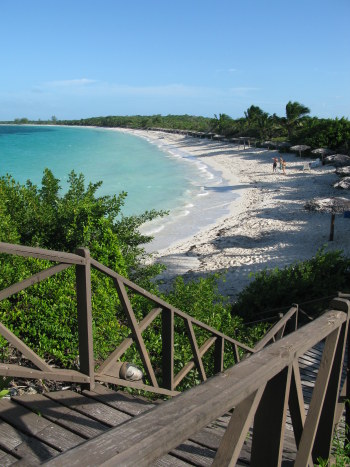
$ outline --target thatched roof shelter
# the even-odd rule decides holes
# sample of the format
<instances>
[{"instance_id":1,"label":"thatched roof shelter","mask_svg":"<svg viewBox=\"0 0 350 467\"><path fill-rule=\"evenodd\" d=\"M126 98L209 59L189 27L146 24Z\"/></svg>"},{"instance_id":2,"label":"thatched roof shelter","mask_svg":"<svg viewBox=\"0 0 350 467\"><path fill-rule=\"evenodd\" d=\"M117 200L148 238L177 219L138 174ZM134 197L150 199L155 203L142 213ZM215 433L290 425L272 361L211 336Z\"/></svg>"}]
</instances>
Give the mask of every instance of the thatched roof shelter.
<instances>
[{"instance_id":1,"label":"thatched roof shelter","mask_svg":"<svg viewBox=\"0 0 350 467\"><path fill-rule=\"evenodd\" d=\"M348 177L343 177L341 180L334 184L334 187L340 189L350 190L350 176L346 176Z\"/></svg>"},{"instance_id":2,"label":"thatched roof shelter","mask_svg":"<svg viewBox=\"0 0 350 467\"><path fill-rule=\"evenodd\" d=\"M336 154L332 155L325 157L325 163L328 164L334 165L335 167L339 167L350 166L350 157L346 155L342 154Z\"/></svg>"},{"instance_id":3,"label":"thatched roof shelter","mask_svg":"<svg viewBox=\"0 0 350 467\"><path fill-rule=\"evenodd\" d=\"M331 213L331 225L329 241L333 241L334 237L334 231L335 215L343 213L346 211L350 211L350 199L342 197L333 197L331 198L315 198L309 201L305 204L305 208L311 211L317 211L322 212Z\"/></svg>"},{"instance_id":4,"label":"thatched roof shelter","mask_svg":"<svg viewBox=\"0 0 350 467\"><path fill-rule=\"evenodd\" d=\"M303 152L311 148L309 147L311 146L303 145L297 145L290 147L290 150L293 151L298 151L299 153L300 158L301 156L301 152Z\"/></svg>"},{"instance_id":5,"label":"thatched roof shelter","mask_svg":"<svg viewBox=\"0 0 350 467\"><path fill-rule=\"evenodd\" d=\"M341 177L345 177L350 176L350 166L344 166L346 167L341 167L336 169L335 173Z\"/></svg>"},{"instance_id":6,"label":"thatched roof shelter","mask_svg":"<svg viewBox=\"0 0 350 467\"><path fill-rule=\"evenodd\" d=\"M321 155L323 156L333 154L331 153L335 152L327 148L319 148L312 150L311 153L317 155Z\"/></svg>"}]
</instances>

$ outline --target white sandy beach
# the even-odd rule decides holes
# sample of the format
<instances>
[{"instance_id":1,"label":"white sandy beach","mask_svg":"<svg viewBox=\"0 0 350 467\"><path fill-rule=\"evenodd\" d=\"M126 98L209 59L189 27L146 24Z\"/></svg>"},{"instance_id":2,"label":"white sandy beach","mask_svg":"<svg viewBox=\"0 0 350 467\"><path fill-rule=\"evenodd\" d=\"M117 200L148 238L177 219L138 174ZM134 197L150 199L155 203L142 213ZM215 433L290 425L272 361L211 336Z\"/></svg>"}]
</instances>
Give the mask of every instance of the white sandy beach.
<instances>
[{"instance_id":1,"label":"white sandy beach","mask_svg":"<svg viewBox=\"0 0 350 467\"><path fill-rule=\"evenodd\" d=\"M348 196L344 191L333 188L333 184L339 179L333 166L321 166L310 171L302 171L304 164L308 160L292 154L282 154L286 162L286 175L279 171L273 174L272 167L273 157L279 157L280 153L271 150L239 147L232 144L174 134L155 132L131 131L136 135L146 137L153 142L162 137L162 143L180 147L187 153L201 160L209 166L221 171L228 187L239 185L239 190L240 198L232 203L230 214L225 218L219 219L215 225L178 244L172 246L155 254L155 259L167 265L167 272L163 275L166 280L180 274L193 278L214 272L226 272L226 280L220 284L220 291L233 299L251 279L250 274L266 268L284 267L296 261L311 258L323 244L327 249L342 249L346 254L350 254L350 219L346 219L341 215L336 216L334 241L329 243L330 221L330 214L311 212L304 210L305 202L315 197Z\"/></svg>"}]
</instances>

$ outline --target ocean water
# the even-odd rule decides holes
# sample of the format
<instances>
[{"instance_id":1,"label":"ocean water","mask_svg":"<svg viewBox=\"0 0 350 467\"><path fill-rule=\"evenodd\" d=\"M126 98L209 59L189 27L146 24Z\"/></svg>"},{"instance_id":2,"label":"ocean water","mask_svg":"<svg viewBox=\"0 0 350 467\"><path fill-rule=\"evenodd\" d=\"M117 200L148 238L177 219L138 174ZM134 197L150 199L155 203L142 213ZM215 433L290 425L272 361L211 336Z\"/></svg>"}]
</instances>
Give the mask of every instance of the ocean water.
<instances>
[{"instance_id":1,"label":"ocean water","mask_svg":"<svg viewBox=\"0 0 350 467\"><path fill-rule=\"evenodd\" d=\"M125 190L128 194L123 210L124 215L140 214L149 209L170 210L170 215L143 226L143 232L155 235L155 240L146 248L150 251L165 248L175 242L194 234L200 229L212 223L227 212L229 204L234 196L230 190L226 190L220 174L210 170L207 166L174 147L163 144L161 139L155 144L130 134L106 129L50 126L0 126L0 175L10 174L18 182L25 183L28 179L40 187L44 169L49 168L60 181L62 193L66 192L68 175L71 170L84 174L86 182L104 182L96 194L103 195L113 195Z\"/></svg>"}]
</instances>

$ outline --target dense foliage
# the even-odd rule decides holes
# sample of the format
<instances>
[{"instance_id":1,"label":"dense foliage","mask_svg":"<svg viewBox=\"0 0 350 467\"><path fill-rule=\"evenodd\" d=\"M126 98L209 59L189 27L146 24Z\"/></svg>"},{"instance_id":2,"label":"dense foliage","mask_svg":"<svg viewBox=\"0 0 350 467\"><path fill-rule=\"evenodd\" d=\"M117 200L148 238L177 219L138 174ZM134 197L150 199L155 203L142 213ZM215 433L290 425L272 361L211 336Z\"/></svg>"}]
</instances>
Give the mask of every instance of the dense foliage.
<instances>
[{"instance_id":1,"label":"dense foliage","mask_svg":"<svg viewBox=\"0 0 350 467\"><path fill-rule=\"evenodd\" d=\"M254 275L254 280L244 289L240 292L232 309L232 313L241 315L247 320L257 319L264 313L266 317L269 311L273 314L275 310L285 307L289 307L292 303L302 304L311 300L334 295L340 290L345 292L350 290L350 258L344 257L340 251L326 252L320 250L315 257L308 260L296 263L283 269L265 270ZM320 303L316 303L314 308L308 305L302 308L315 312Z\"/></svg>"}]
</instances>

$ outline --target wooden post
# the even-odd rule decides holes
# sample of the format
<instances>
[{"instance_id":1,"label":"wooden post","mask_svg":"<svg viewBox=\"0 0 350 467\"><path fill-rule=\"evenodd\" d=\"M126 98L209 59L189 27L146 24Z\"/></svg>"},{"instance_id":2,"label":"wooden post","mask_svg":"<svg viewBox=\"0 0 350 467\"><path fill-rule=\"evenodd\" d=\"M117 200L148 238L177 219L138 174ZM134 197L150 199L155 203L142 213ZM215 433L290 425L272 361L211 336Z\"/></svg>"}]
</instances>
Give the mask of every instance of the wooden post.
<instances>
[{"instance_id":1,"label":"wooden post","mask_svg":"<svg viewBox=\"0 0 350 467\"><path fill-rule=\"evenodd\" d=\"M326 340L318 373L309 408L308 415L306 418L295 461L295 467L304 467L308 463L310 456L317 456L317 446L313 449L315 440L319 425L319 423L323 409L324 401L326 396L326 392L331 374L341 328L338 327L328 334Z\"/></svg>"},{"instance_id":2,"label":"wooden post","mask_svg":"<svg viewBox=\"0 0 350 467\"><path fill-rule=\"evenodd\" d=\"M254 418L253 439L250 466L256 466L273 467L281 465L284 434L286 422L287 404L288 406L291 375L291 365L285 368L268 382L266 386Z\"/></svg>"},{"instance_id":3,"label":"wooden post","mask_svg":"<svg viewBox=\"0 0 350 467\"><path fill-rule=\"evenodd\" d=\"M337 343L337 347L329 380L328 385L325 389L325 396L324 401L312 452L312 457L315 463L319 457L326 459L329 458L332 445L333 431L335 426L336 410L339 396L341 379L344 357L345 345L347 336L348 320L342 326L340 335Z\"/></svg>"},{"instance_id":4,"label":"wooden post","mask_svg":"<svg viewBox=\"0 0 350 467\"><path fill-rule=\"evenodd\" d=\"M214 372L215 374L223 371L224 369L224 341L223 337L219 336L218 336L215 342L214 357Z\"/></svg>"},{"instance_id":5,"label":"wooden post","mask_svg":"<svg viewBox=\"0 0 350 467\"><path fill-rule=\"evenodd\" d=\"M92 316L91 293L91 278L90 253L88 249L84 248L77 248L76 254L85 258L85 265L76 265L76 284L78 321L79 347L80 371L90 377L89 389L91 390L95 387L94 374L93 336L92 333Z\"/></svg>"},{"instance_id":6,"label":"wooden post","mask_svg":"<svg viewBox=\"0 0 350 467\"><path fill-rule=\"evenodd\" d=\"M346 338L347 340L347 352L346 373L346 378L344 382L344 384L346 387L346 391L345 412L345 425L350 431L350 375L350 327L348 324L348 330ZM347 435L345 439L344 443L347 443L347 440L349 436L349 432L347 432ZM349 320L349 313L348 315L348 322Z\"/></svg>"},{"instance_id":7,"label":"wooden post","mask_svg":"<svg viewBox=\"0 0 350 467\"><path fill-rule=\"evenodd\" d=\"M174 310L163 309L162 314L162 363L163 383L163 387L170 390L174 390Z\"/></svg>"},{"instance_id":8,"label":"wooden post","mask_svg":"<svg viewBox=\"0 0 350 467\"><path fill-rule=\"evenodd\" d=\"M333 241L334 237L334 229L335 219L335 215L333 212L331 216L331 221L330 234L329 241Z\"/></svg>"}]
</instances>

